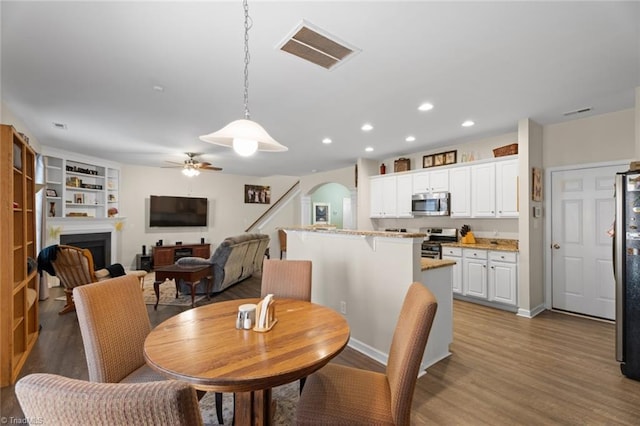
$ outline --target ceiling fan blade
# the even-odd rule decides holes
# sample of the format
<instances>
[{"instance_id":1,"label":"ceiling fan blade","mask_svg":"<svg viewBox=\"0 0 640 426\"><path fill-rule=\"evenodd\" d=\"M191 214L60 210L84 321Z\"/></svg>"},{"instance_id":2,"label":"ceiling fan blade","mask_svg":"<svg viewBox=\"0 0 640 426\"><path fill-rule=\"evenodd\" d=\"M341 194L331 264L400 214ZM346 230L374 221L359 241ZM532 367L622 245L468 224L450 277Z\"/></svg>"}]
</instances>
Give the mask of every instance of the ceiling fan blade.
<instances>
[{"instance_id":1,"label":"ceiling fan blade","mask_svg":"<svg viewBox=\"0 0 640 426\"><path fill-rule=\"evenodd\" d=\"M177 162L171 161L165 161L165 163L170 164L177 166L184 166L184 163Z\"/></svg>"},{"instance_id":2,"label":"ceiling fan blade","mask_svg":"<svg viewBox=\"0 0 640 426\"><path fill-rule=\"evenodd\" d=\"M196 167L203 168L211 165L211 163L207 162L199 162L194 164Z\"/></svg>"},{"instance_id":3,"label":"ceiling fan blade","mask_svg":"<svg viewBox=\"0 0 640 426\"><path fill-rule=\"evenodd\" d=\"M163 165L165 166L161 166L161 168L184 168L184 165Z\"/></svg>"},{"instance_id":4,"label":"ceiling fan blade","mask_svg":"<svg viewBox=\"0 0 640 426\"><path fill-rule=\"evenodd\" d=\"M205 167L200 167L200 169L207 170L218 171L222 171L223 169L219 167L211 166L203 166Z\"/></svg>"}]
</instances>

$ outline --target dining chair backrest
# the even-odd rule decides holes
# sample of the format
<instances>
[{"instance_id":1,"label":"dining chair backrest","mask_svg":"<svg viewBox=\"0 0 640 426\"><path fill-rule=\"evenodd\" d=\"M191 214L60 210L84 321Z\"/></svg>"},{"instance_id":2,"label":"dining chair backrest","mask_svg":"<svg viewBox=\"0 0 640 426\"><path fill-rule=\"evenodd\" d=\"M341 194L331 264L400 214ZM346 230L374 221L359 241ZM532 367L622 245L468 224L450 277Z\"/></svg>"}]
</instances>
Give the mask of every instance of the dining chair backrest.
<instances>
[{"instance_id":1,"label":"dining chair backrest","mask_svg":"<svg viewBox=\"0 0 640 426\"><path fill-rule=\"evenodd\" d=\"M280 249L280 259L282 259L283 255L283 253L287 251L287 238L286 231L282 229L279 229L278 232L279 241Z\"/></svg>"},{"instance_id":2,"label":"dining chair backrest","mask_svg":"<svg viewBox=\"0 0 640 426\"><path fill-rule=\"evenodd\" d=\"M415 282L409 288L405 296L393 336L386 369L386 373L389 384L391 400L391 413L395 424L410 424L411 405L416 382L426 344L437 309L437 301L429 289L421 283Z\"/></svg>"},{"instance_id":3,"label":"dining chair backrest","mask_svg":"<svg viewBox=\"0 0 640 426\"><path fill-rule=\"evenodd\" d=\"M126 275L75 288L73 293L88 366L90 382L98 382L117 383L145 364L144 353L144 340L152 329L137 277L130 275Z\"/></svg>"},{"instance_id":4,"label":"dining chair backrest","mask_svg":"<svg viewBox=\"0 0 640 426\"><path fill-rule=\"evenodd\" d=\"M268 294L273 294L277 298L287 298L307 301L311 301L312 273L312 262L308 260L288 260L264 259L261 288L261 297L265 297Z\"/></svg>"},{"instance_id":5,"label":"dining chair backrest","mask_svg":"<svg viewBox=\"0 0 640 426\"><path fill-rule=\"evenodd\" d=\"M97 425L129 425L136 424L190 426L203 424L195 389L183 382L171 380L130 384L93 383L52 374L38 373L25 376L16 383L15 393L26 419L33 421L39 419L47 424L56 425L88 424Z\"/></svg>"}]
</instances>

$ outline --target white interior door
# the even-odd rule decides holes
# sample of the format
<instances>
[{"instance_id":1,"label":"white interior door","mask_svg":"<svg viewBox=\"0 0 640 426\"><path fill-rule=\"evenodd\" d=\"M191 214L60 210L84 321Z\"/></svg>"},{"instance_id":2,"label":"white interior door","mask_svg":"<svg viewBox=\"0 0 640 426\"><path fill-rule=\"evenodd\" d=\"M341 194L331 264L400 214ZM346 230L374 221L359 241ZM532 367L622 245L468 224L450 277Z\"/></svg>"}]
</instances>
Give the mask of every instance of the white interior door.
<instances>
[{"instance_id":1,"label":"white interior door","mask_svg":"<svg viewBox=\"0 0 640 426\"><path fill-rule=\"evenodd\" d=\"M621 165L551 172L552 202L551 223L552 293L552 307L558 309L614 320L615 314L615 287L612 266L612 240L608 232L612 226L615 215L614 194L615 173L627 169Z\"/></svg>"}]
</instances>

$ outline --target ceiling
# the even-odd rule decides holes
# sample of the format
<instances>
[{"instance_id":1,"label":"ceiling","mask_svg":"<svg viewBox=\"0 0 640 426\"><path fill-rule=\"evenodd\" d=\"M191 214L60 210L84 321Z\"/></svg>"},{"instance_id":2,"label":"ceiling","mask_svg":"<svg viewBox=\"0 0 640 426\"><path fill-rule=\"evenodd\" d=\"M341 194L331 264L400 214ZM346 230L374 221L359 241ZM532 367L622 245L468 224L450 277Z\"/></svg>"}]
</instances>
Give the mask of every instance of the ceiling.
<instances>
[{"instance_id":1,"label":"ceiling","mask_svg":"<svg viewBox=\"0 0 640 426\"><path fill-rule=\"evenodd\" d=\"M252 118L289 149L286 153L260 152L249 158L239 157L229 149L200 141L199 137L243 117L243 10L241 1L107 2L21 2L4 0L1 4L2 34L1 80L2 102L22 121L41 144L123 163L160 167L167 161L184 161L184 151L205 153L200 158L224 169L223 173L261 176L302 175L349 166L359 158L384 159L516 130L517 120L528 117L543 125L635 107L634 89L640 86L640 2L551 2L249 1L249 11L254 23L250 32L249 103ZM276 49L303 19L361 50L359 54L330 71ZM427 101L434 105L433 111L419 112L416 107ZM590 112L567 116L563 113L590 107ZM368 133L359 129L366 121L375 127ZM475 126L461 127L464 120L474 120ZM57 129L52 123L66 124L66 130ZM415 142L405 142L408 135L416 136Z\"/></svg>"}]
</instances>

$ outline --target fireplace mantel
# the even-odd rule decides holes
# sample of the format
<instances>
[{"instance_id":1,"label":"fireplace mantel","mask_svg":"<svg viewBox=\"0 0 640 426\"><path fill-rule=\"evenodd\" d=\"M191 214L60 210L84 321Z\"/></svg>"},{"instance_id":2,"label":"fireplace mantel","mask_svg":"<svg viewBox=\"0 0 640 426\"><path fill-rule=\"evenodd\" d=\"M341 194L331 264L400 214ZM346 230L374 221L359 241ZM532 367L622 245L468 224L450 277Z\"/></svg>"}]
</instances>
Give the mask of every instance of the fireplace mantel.
<instances>
[{"instance_id":1,"label":"fireplace mantel","mask_svg":"<svg viewBox=\"0 0 640 426\"><path fill-rule=\"evenodd\" d=\"M95 233L109 232L111 235L111 264L116 263L122 263L120 245L121 245L120 232L124 227L126 218L117 217L115 218L47 218L45 237L45 246L60 244L60 235Z\"/></svg>"}]
</instances>

